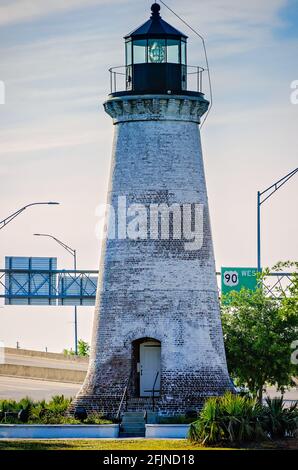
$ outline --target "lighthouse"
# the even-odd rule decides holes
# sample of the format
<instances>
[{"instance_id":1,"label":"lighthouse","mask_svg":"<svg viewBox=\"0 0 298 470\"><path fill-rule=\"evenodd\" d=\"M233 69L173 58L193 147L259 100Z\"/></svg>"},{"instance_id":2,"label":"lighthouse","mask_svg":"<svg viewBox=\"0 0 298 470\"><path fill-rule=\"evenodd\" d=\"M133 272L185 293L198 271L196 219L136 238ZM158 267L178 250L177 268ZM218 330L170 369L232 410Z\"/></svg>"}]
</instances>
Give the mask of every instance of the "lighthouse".
<instances>
[{"instance_id":1,"label":"lighthouse","mask_svg":"<svg viewBox=\"0 0 298 470\"><path fill-rule=\"evenodd\" d=\"M126 63L123 69L111 69L111 92L103 106L114 124L114 138L106 218L107 230L102 249L94 319L89 369L84 383L73 404L114 417L128 411L154 411L162 415L178 415L190 410L199 410L207 397L221 395L232 388L227 368L221 323L215 264L200 136L199 124L209 105L201 89L202 68L191 69L187 64L187 36L162 19L159 5L155 3L151 8L151 15L148 21L125 37L125 49ZM197 88L190 91L188 84L190 75L195 69ZM119 88L119 77L123 79L123 89Z\"/></svg>"}]
</instances>

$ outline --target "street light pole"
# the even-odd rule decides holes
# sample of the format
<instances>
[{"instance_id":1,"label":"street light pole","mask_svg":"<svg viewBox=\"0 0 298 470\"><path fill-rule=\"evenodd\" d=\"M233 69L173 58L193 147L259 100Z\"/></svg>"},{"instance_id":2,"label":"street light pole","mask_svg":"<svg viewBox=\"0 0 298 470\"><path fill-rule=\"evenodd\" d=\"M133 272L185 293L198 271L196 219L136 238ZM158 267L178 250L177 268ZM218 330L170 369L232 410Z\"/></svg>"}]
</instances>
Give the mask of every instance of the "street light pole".
<instances>
[{"instance_id":1,"label":"street light pole","mask_svg":"<svg viewBox=\"0 0 298 470\"><path fill-rule=\"evenodd\" d=\"M74 309L74 320L75 332L74 330L75 338L75 353L77 356L78 352L78 341L77 320L77 307L75 304ZM74 268L75 272L77 268L77 261L76 254L76 250L73 250L74 256Z\"/></svg>"},{"instance_id":2,"label":"street light pole","mask_svg":"<svg viewBox=\"0 0 298 470\"><path fill-rule=\"evenodd\" d=\"M258 272L261 272L261 214L261 205L266 201L279 189L290 179L298 172L298 167L295 169L263 191L258 191L257 194L257 266Z\"/></svg>"},{"instance_id":3,"label":"street light pole","mask_svg":"<svg viewBox=\"0 0 298 470\"><path fill-rule=\"evenodd\" d=\"M10 222L15 218L29 207L37 205L58 205L61 203L57 202L34 202L36 203L31 203L23 207L10 215L1 221L0 222L0 230L2 229Z\"/></svg>"},{"instance_id":4,"label":"street light pole","mask_svg":"<svg viewBox=\"0 0 298 470\"><path fill-rule=\"evenodd\" d=\"M257 266L258 272L261 272L261 195L260 191L258 191L257 196Z\"/></svg>"},{"instance_id":5,"label":"street light pole","mask_svg":"<svg viewBox=\"0 0 298 470\"><path fill-rule=\"evenodd\" d=\"M51 238L54 240L73 256L74 268L75 272L77 268L77 255L76 250L72 248L57 238L52 235L48 234L43 234L35 233L34 236L42 236ZM75 304L74 311L74 322L75 328L74 332L75 340L75 353L77 356L78 352L78 341L77 314L77 307Z\"/></svg>"}]
</instances>

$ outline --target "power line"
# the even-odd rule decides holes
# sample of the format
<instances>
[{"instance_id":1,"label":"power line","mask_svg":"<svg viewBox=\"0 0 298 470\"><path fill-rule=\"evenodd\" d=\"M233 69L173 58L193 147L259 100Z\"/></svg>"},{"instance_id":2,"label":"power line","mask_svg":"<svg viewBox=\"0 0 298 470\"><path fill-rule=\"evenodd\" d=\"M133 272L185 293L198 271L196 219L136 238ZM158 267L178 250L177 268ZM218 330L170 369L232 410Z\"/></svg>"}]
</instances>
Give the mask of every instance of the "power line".
<instances>
[{"instance_id":1,"label":"power line","mask_svg":"<svg viewBox=\"0 0 298 470\"><path fill-rule=\"evenodd\" d=\"M203 36L199 33L180 16L172 9L162 0L158 0L183 23L195 34L201 39L203 46L204 53L206 62L206 68L208 76L209 87L210 95L210 105L208 110L200 126L200 128L202 127L206 120L210 112L213 105L213 98L212 85L210 71L209 67L209 63L206 46L205 41Z\"/></svg>"}]
</instances>

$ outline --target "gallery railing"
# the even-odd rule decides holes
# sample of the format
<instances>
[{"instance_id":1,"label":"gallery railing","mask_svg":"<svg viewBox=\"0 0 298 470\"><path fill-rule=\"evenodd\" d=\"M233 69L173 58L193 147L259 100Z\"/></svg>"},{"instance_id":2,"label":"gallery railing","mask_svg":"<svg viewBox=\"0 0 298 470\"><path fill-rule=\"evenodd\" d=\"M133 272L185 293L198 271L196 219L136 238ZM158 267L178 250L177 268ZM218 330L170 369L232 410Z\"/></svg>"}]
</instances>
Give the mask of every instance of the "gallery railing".
<instances>
[{"instance_id":1,"label":"gallery railing","mask_svg":"<svg viewBox=\"0 0 298 470\"><path fill-rule=\"evenodd\" d=\"M131 71L131 66L117 66L109 69L110 77L110 93L121 92L126 90L129 91L132 82ZM187 91L193 91L203 93L203 78L206 71L203 67L197 66L183 65L182 72L185 76L185 86Z\"/></svg>"}]
</instances>

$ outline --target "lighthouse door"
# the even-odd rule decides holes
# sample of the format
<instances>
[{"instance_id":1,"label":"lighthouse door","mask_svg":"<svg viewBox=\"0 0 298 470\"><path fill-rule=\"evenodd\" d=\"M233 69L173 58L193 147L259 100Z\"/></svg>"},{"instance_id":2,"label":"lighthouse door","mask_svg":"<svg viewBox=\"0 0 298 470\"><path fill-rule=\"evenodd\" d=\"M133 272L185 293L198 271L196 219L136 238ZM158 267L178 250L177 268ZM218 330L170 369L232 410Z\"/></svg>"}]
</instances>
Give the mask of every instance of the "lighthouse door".
<instances>
[{"instance_id":1,"label":"lighthouse door","mask_svg":"<svg viewBox=\"0 0 298 470\"><path fill-rule=\"evenodd\" d=\"M144 397L153 395L153 386L154 388L154 396L159 396L160 392L160 369L161 347L159 342L155 341L148 341L140 344L140 396Z\"/></svg>"}]
</instances>

